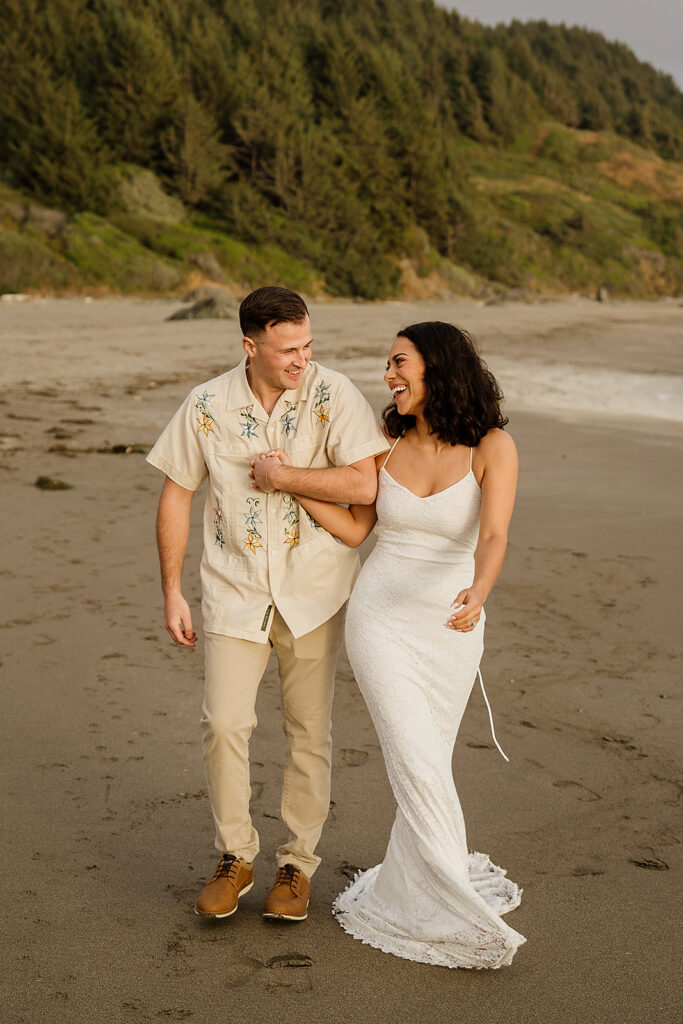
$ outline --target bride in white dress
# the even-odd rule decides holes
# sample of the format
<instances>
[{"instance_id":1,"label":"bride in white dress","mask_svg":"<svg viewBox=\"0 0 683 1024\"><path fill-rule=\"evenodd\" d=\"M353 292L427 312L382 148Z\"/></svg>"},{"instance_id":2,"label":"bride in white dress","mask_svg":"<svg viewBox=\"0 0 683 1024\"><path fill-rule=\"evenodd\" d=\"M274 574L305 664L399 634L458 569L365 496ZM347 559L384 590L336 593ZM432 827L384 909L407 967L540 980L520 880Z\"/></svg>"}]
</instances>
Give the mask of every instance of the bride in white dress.
<instances>
[{"instance_id":1,"label":"bride in white dress","mask_svg":"<svg viewBox=\"0 0 683 1024\"><path fill-rule=\"evenodd\" d=\"M377 948L411 960L450 967L497 968L509 964L524 938L500 918L519 904L521 892L484 853L468 854L464 820L453 780L451 762L454 741L483 655L484 604L502 566L516 487L517 461L514 441L503 431L499 388L467 336L451 325L437 322L413 325L400 332L392 347L384 377L394 398L383 414L385 431L393 443L390 452L377 457L378 491L376 505L344 507L302 498L298 499L323 527L349 545L360 545L377 521L377 544L364 565L349 602L346 627L347 654L375 725L398 809L383 863L361 873L336 900L333 910L341 926L353 936Z\"/></svg>"}]
</instances>

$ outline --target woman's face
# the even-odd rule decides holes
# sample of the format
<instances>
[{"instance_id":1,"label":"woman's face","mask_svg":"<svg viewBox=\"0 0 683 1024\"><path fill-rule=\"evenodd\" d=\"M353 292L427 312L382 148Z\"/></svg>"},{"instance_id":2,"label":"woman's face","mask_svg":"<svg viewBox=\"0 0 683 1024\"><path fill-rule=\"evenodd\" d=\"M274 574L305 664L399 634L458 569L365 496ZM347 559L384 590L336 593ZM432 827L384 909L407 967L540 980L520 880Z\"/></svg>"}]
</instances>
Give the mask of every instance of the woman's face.
<instances>
[{"instance_id":1,"label":"woman's face","mask_svg":"<svg viewBox=\"0 0 683 1024\"><path fill-rule=\"evenodd\" d=\"M419 351L409 339L403 336L398 336L391 349L384 378L392 393L399 414L418 416L423 412L428 396L428 390L424 380L425 362Z\"/></svg>"}]
</instances>

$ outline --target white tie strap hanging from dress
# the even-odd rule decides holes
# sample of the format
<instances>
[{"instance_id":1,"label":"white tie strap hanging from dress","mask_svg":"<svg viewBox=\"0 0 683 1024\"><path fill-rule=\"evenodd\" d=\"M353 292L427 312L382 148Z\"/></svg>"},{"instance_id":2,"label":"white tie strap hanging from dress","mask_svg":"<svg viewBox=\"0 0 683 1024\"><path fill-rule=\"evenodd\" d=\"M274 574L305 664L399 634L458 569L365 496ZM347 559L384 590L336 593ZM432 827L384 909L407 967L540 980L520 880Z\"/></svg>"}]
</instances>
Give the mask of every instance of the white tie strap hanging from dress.
<instances>
[{"instance_id":1,"label":"white tie strap hanging from dress","mask_svg":"<svg viewBox=\"0 0 683 1024\"><path fill-rule=\"evenodd\" d=\"M477 671L481 689L487 708L488 712L492 737L498 750L504 759L509 762L509 758L505 753L498 742L495 732L492 711L485 689L481 672L478 667Z\"/></svg>"}]
</instances>

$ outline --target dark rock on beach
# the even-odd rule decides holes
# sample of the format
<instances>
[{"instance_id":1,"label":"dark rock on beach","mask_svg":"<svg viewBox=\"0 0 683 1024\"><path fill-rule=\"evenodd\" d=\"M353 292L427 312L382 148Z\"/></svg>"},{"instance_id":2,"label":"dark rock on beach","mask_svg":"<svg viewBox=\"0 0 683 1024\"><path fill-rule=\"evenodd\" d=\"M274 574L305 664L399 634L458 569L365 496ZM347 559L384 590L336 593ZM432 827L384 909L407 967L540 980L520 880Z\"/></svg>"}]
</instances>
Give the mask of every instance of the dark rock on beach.
<instances>
[{"instance_id":1,"label":"dark rock on beach","mask_svg":"<svg viewBox=\"0 0 683 1024\"><path fill-rule=\"evenodd\" d=\"M34 481L34 486L40 490L47 491L68 490L73 488L74 486L61 480L44 476L40 476Z\"/></svg>"},{"instance_id":2,"label":"dark rock on beach","mask_svg":"<svg viewBox=\"0 0 683 1024\"><path fill-rule=\"evenodd\" d=\"M237 315L237 304L233 295L225 289L213 286L203 286L193 290L186 295L183 301L193 303L187 308L179 309L166 319L170 320L199 319L207 318L234 319Z\"/></svg>"},{"instance_id":3,"label":"dark rock on beach","mask_svg":"<svg viewBox=\"0 0 683 1024\"><path fill-rule=\"evenodd\" d=\"M231 319L235 318L236 314L234 306L226 303L217 297L200 300L187 309L180 309L166 319L170 320L201 319L206 318Z\"/></svg>"}]
</instances>

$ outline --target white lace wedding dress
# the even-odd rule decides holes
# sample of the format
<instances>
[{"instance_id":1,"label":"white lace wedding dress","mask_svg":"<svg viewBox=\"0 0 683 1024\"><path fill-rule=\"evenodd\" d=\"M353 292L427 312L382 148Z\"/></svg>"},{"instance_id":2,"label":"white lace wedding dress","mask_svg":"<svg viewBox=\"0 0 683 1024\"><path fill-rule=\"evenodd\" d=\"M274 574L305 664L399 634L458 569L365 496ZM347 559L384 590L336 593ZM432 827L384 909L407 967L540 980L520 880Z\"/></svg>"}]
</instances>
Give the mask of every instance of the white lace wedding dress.
<instances>
[{"instance_id":1,"label":"white lace wedding dress","mask_svg":"<svg viewBox=\"0 0 683 1024\"><path fill-rule=\"evenodd\" d=\"M346 619L346 641L349 658L378 735L398 809L383 863L362 873L336 900L332 910L345 930L363 942L406 959L451 967L496 968L509 964L525 937L511 929L499 916L519 905L521 892L484 853L468 854L464 821L452 774L451 759L455 739L483 652L484 614L472 632L462 633L445 628L451 603L460 590L472 583L482 495L471 468L457 484L423 499L396 482L387 471L389 456L379 474L377 544L365 564L351 596Z\"/></svg>"}]
</instances>

